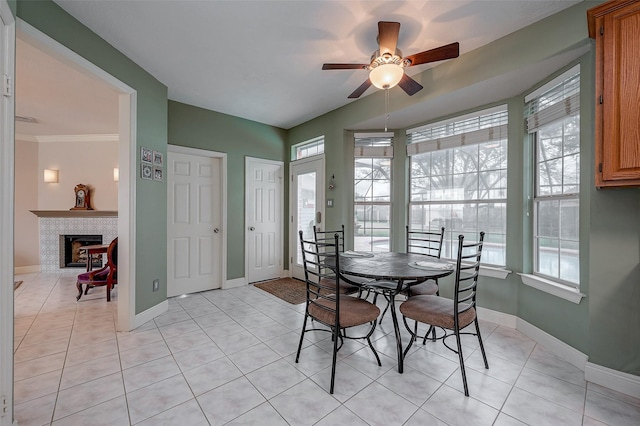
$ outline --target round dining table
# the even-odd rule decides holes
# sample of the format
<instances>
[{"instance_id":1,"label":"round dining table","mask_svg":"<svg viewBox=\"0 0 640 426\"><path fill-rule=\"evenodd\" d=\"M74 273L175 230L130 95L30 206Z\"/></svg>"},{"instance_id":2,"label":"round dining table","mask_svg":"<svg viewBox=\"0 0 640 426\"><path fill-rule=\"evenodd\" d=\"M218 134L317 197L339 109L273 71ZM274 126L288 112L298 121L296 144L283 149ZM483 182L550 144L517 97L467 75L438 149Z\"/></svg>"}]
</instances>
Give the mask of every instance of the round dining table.
<instances>
[{"instance_id":1,"label":"round dining table","mask_svg":"<svg viewBox=\"0 0 640 426\"><path fill-rule=\"evenodd\" d=\"M455 267L449 262L424 255L412 253L386 252L345 252L340 255L339 270L342 280L355 285L364 286L378 290L383 291L390 301L392 317L397 346L398 368L399 373L403 373L403 353L401 336L395 306L395 297L409 286L419 284L428 280L441 278L453 274ZM375 280L364 284L349 280L349 276L354 276Z\"/></svg>"}]
</instances>

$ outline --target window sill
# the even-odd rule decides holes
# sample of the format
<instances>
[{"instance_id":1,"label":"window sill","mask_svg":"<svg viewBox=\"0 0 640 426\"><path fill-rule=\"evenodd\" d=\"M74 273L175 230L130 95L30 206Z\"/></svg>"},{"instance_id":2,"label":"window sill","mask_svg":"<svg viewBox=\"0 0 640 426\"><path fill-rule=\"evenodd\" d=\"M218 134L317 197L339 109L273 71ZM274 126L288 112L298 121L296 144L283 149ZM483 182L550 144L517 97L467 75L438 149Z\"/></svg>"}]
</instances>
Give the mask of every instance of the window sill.
<instances>
[{"instance_id":1,"label":"window sill","mask_svg":"<svg viewBox=\"0 0 640 426\"><path fill-rule=\"evenodd\" d=\"M506 279L507 277L513 271L503 268L480 265L480 276L485 276L500 279Z\"/></svg>"},{"instance_id":2,"label":"window sill","mask_svg":"<svg viewBox=\"0 0 640 426\"><path fill-rule=\"evenodd\" d=\"M506 279L507 277L512 271L507 269L493 266L480 265L479 275L489 277L500 279ZM450 262L455 266L457 264L454 262Z\"/></svg>"},{"instance_id":3,"label":"window sill","mask_svg":"<svg viewBox=\"0 0 640 426\"><path fill-rule=\"evenodd\" d=\"M585 295L581 293L576 289L573 289L555 282L535 275L529 274L519 273L524 284L555 296L566 300L576 304L579 304L581 300Z\"/></svg>"}]
</instances>

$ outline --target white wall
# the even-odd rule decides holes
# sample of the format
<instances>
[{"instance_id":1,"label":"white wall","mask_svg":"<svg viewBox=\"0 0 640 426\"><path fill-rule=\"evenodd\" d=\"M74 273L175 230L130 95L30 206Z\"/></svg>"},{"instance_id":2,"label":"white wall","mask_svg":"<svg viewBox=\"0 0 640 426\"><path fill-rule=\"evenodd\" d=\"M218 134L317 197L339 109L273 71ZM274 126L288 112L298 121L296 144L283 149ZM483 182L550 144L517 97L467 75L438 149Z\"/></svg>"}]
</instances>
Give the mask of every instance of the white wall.
<instances>
[{"instance_id":1,"label":"white wall","mask_svg":"<svg viewBox=\"0 0 640 426\"><path fill-rule=\"evenodd\" d=\"M16 141L15 148L15 220L14 263L15 267L22 267L39 265L39 239L38 218L29 211L37 209L38 203L38 142Z\"/></svg>"},{"instance_id":2,"label":"white wall","mask_svg":"<svg viewBox=\"0 0 640 426\"><path fill-rule=\"evenodd\" d=\"M16 268L40 265L39 232L38 218L29 210L68 210L74 206L75 198L74 186L81 183L89 186L91 190L91 205L96 210L118 210L117 182L113 181L113 168L118 167L118 142L45 142L39 143L21 140L16 140L15 152L15 225L14 264ZM45 168L59 170L59 183L43 183L43 172Z\"/></svg>"},{"instance_id":3,"label":"white wall","mask_svg":"<svg viewBox=\"0 0 640 426\"><path fill-rule=\"evenodd\" d=\"M113 169L118 166L118 141L114 142L47 142L39 144L38 210L68 210L75 205L75 196L74 187L80 183L89 186L91 193L91 206L95 210L118 210L117 189L117 183L113 179ZM42 177L44 169L54 169L59 170L59 182L53 184L44 182Z\"/></svg>"}]
</instances>

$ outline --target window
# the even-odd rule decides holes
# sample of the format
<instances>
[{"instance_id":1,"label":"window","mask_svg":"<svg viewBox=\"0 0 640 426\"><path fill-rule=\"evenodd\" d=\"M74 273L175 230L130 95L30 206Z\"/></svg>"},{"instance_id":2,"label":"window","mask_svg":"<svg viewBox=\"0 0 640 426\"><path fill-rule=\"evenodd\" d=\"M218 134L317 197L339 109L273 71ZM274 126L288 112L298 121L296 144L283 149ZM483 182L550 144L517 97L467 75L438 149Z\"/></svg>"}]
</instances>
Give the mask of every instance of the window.
<instances>
[{"instance_id":1,"label":"window","mask_svg":"<svg viewBox=\"0 0 640 426\"><path fill-rule=\"evenodd\" d=\"M308 157L318 155L324 153L324 135L316 138L297 144L292 147L292 161L297 160Z\"/></svg>"},{"instance_id":2,"label":"window","mask_svg":"<svg viewBox=\"0 0 640 426\"><path fill-rule=\"evenodd\" d=\"M483 264L506 266L506 213L507 179L507 107L504 105L407 131L408 142L407 153L410 157L410 197L409 224L411 229L422 230L445 228L442 257L452 259L457 255L458 235L462 234L471 241L476 241L480 231L484 231Z\"/></svg>"},{"instance_id":3,"label":"window","mask_svg":"<svg viewBox=\"0 0 640 426\"><path fill-rule=\"evenodd\" d=\"M535 146L534 224L533 228L534 254L534 273L556 280L573 287L579 287L579 223L580 159L580 113L579 109L580 83L579 66L573 68L537 91L526 97L527 130Z\"/></svg>"},{"instance_id":4,"label":"window","mask_svg":"<svg viewBox=\"0 0 640 426\"><path fill-rule=\"evenodd\" d=\"M390 250L391 196L391 161L393 157L393 133L355 133L354 154L355 159L354 180L354 250L365 251L386 252Z\"/></svg>"}]
</instances>

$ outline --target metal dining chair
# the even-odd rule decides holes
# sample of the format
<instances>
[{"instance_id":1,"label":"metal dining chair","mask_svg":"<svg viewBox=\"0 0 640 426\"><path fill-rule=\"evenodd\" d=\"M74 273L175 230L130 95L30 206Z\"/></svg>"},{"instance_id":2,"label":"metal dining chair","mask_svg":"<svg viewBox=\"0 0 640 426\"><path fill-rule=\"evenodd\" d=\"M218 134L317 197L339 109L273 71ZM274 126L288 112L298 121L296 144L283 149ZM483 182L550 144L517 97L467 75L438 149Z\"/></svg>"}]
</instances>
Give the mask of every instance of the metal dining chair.
<instances>
[{"instance_id":1,"label":"metal dining chair","mask_svg":"<svg viewBox=\"0 0 640 426\"><path fill-rule=\"evenodd\" d=\"M433 258L440 259L445 228L441 227L439 232L431 231L419 231L411 230L407 224L406 229L406 252L418 254ZM400 293L408 296L419 295L439 295L439 290L437 278L420 284L415 285L402 289ZM397 287L397 283L390 281L377 281L367 286L375 291L374 304L378 294L382 294L387 301L387 303L380 317L379 322L381 323L390 306L390 298L386 295L390 291L394 291ZM423 341L426 343L427 334Z\"/></svg>"},{"instance_id":2,"label":"metal dining chair","mask_svg":"<svg viewBox=\"0 0 640 426\"><path fill-rule=\"evenodd\" d=\"M436 295L422 295L410 297L404 302L399 307L405 325L412 337L403 355L406 355L417 337L418 322L445 329L445 334L437 339L442 339L444 346L458 354L465 395L469 395L460 334L469 334L477 336L486 369L489 367L479 327L476 308L476 293L484 236L484 232L480 232L479 241L465 244L463 235L458 236L458 252L457 256L453 300ZM454 335L456 340L456 349L446 343L446 339ZM460 331L472 324L475 324L475 332L464 332ZM407 318L414 321L413 330L407 322Z\"/></svg>"},{"instance_id":3,"label":"metal dining chair","mask_svg":"<svg viewBox=\"0 0 640 426\"><path fill-rule=\"evenodd\" d=\"M309 331L325 331L331 333L333 343L330 393L333 394L334 389L337 354L343 343L345 338L354 339L365 339L373 352L380 367L381 361L370 339L376 327L376 321L380 312L377 306L363 299L345 295L340 293L340 275L334 271L340 271L339 237L336 233L332 242L318 242L310 240L304 240L302 231L298 231L300 240L305 275L306 293L306 304L303 325L295 361L299 362L300 355L305 333ZM372 325L366 335L359 337L346 336L346 329L368 323ZM308 319L312 319L312 328L307 329ZM322 324L328 328L316 328L316 323Z\"/></svg>"},{"instance_id":4,"label":"metal dining chair","mask_svg":"<svg viewBox=\"0 0 640 426\"><path fill-rule=\"evenodd\" d=\"M344 241L345 239L345 230L342 224L340 229L331 231L323 231L315 225L313 227L314 238L316 242L320 244L333 243L334 236L338 234L338 252L344 253L345 247ZM372 280L351 275L343 275L343 280L341 280L341 287L340 289L343 294L351 294L358 293L359 297L362 295L362 285L372 281Z\"/></svg>"}]
</instances>

